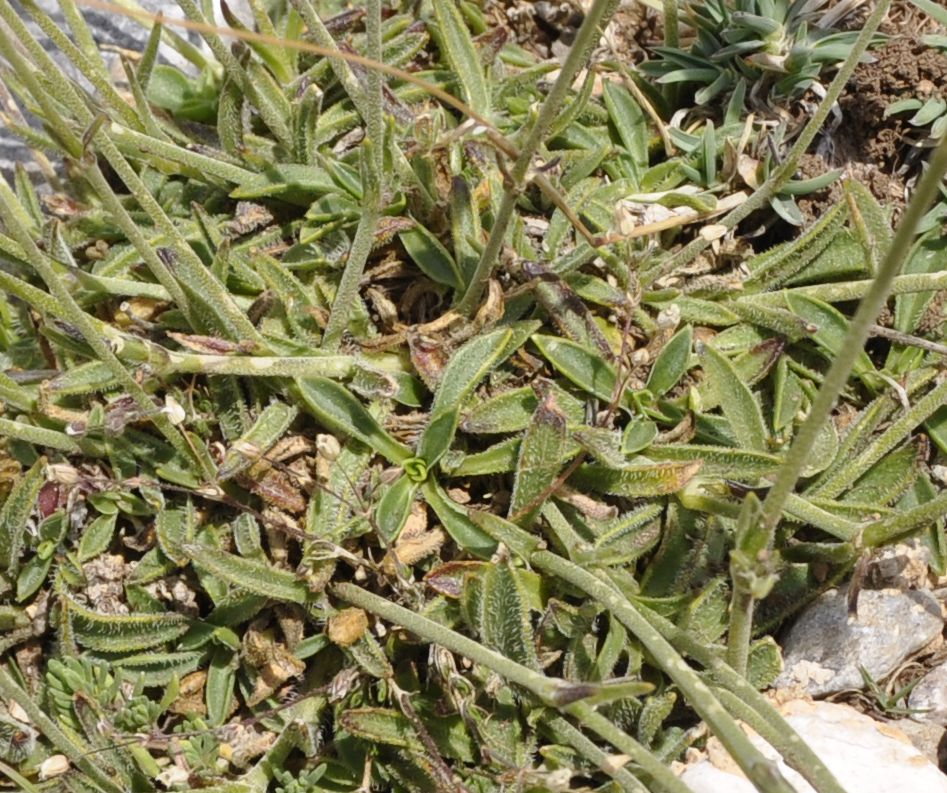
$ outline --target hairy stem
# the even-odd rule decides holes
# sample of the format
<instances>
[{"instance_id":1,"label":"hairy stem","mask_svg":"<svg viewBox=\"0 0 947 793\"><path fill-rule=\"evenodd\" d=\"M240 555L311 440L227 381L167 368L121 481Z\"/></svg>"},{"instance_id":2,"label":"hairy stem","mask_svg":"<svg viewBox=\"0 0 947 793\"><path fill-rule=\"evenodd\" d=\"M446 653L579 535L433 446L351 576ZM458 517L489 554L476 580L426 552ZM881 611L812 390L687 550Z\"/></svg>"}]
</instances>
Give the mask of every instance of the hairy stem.
<instances>
[{"instance_id":1,"label":"hairy stem","mask_svg":"<svg viewBox=\"0 0 947 793\"><path fill-rule=\"evenodd\" d=\"M828 417L848 379L858 354L863 348L871 326L887 300L893 280L901 268L908 253L919 222L938 193L941 179L947 168L947 138L944 138L932 156L928 168L918 185L869 291L860 303L840 348L841 354L835 358L811 406L808 416L796 435L772 486L763 502L762 523L767 530L773 532L787 500L804 468L818 434Z\"/></svg>"},{"instance_id":2,"label":"hairy stem","mask_svg":"<svg viewBox=\"0 0 947 793\"><path fill-rule=\"evenodd\" d=\"M772 704L745 679L724 662L716 652L670 621L644 606L639 606L640 613L655 629L681 653L690 657L707 669L717 682L745 703L756 714L754 719L743 719L760 732L784 758L788 764L802 775L814 788L822 793L846 793L827 767L775 709ZM767 727L756 727L765 723Z\"/></svg>"},{"instance_id":3,"label":"hairy stem","mask_svg":"<svg viewBox=\"0 0 947 793\"><path fill-rule=\"evenodd\" d=\"M674 681L695 711L703 718L753 784L764 793L792 793L793 789L778 771L775 765L764 757L752 744L742 729L713 695L709 688L650 623L641 615L636 606L602 579L575 564L547 551L540 551L530 555L530 562L577 587L590 597L603 605L636 636L661 669Z\"/></svg>"},{"instance_id":4,"label":"hairy stem","mask_svg":"<svg viewBox=\"0 0 947 793\"><path fill-rule=\"evenodd\" d=\"M340 599L403 627L427 641L444 647L468 658L531 692L545 704L571 714L621 752L628 754L652 776L655 786L669 793L687 793L687 788L643 746L619 729L611 722L598 714L587 703L568 701L567 692L576 685L566 681L549 678L510 659L461 634L379 596L370 593L354 585L342 583L331 587L332 593ZM587 757L593 762L598 762L601 755ZM574 747L581 752L588 745L584 744Z\"/></svg>"}]
</instances>

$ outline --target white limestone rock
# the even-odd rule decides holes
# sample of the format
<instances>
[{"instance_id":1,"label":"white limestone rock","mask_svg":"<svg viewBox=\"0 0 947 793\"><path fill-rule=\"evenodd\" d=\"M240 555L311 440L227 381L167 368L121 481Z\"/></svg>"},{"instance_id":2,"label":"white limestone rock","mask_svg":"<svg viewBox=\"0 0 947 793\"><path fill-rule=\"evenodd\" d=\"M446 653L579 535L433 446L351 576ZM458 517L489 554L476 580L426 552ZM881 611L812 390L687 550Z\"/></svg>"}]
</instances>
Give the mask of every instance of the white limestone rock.
<instances>
[{"instance_id":1,"label":"white limestone rock","mask_svg":"<svg viewBox=\"0 0 947 793\"><path fill-rule=\"evenodd\" d=\"M780 710L790 724L820 757L845 790L860 793L889 793L902 790L914 793L947 793L947 777L917 749L900 730L874 720L848 706L834 703L793 700L781 706ZM755 793L755 788L740 772L731 758L714 738L708 746L708 756L684 768L680 778L695 793ZM813 788L797 773L779 760L779 769L798 793L814 793ZM758 736L750 732L751 741L770 759L777 759L777 753Z\"/></svg>"},{"instance_id":2,"label":"white limestone rock","mask_svg":"<svg viewBox=\"0 0 947 793\"><path fill-rule=\"evenodd\" d=\"M915 712L912 716L917 720L936 724L947 727L947 661L930 670L913 688L908 699L908 708Z\"/></svg>"}]
</instances>

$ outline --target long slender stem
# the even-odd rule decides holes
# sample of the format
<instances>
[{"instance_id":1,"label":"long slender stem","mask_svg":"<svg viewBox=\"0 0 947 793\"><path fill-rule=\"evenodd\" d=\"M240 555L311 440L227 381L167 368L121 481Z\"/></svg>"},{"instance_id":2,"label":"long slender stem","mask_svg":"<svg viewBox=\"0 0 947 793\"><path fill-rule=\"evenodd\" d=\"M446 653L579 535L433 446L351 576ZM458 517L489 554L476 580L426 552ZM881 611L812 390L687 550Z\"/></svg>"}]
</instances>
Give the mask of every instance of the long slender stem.
<instances>
[{"instance_id":1,"label":"long slender stem","mask_svg":"<svg viewBox=\"0 0 947 793\"><path fill-rule=\"evenodd\" d=\"M648 789L624 767L618 767L608 761L608 754L600 748L564 717L557 715L540 722L541 728L547 731L556 742L569 744L577 749L587 758L596 764L600 770L610 775L621 787L627 793L648 793Z\"/></svg>"},{"instance_id":2,"label":"long slender stem","mask_svg":"<svg viewBox=\"0 0 947 793\"><path fill-rule=\"evenodd\" d=\"M674 48L679 45L679 37L678 4L677 0L663 0L664 30L665 47Z\"/></svg>"},{"instance_id":3,"label":"long slender stem","mask_svg":"<svg viewBox=\"0 0 947 793\"><path fill-rule=\"evenodd\" d=\"M774 708L772 704L745 679L724 662L713 650L673 623L644 606L639 606L640 613L656 630L680 652L692 658L707 669L715 680L738 697L757 715L755 719L744 719L767 739L784 758L790 766L800 773L814 788L822 793L846 793L827 767ZM761 721L769 725L767 730L756 727Z\"/></svg>"},{"instance_id":4,"label":"long slender stem","mask_svg":"<svg viewBox=\"0 0 947 793\"><path fill-rule=\"evenodd\" d=\"M688 793L687 788L644 747L596 712L588 704L572 701L563 705L561 696L574 685L566 681L553 679L526 667L434 621L351 584L335 584L330 590L336 597L407 629L427 641L437 644L466 657L533 693L545 704L571 714L621 752L627 754L652 777L656 786L669 793ZM587 759L598 763L598 754ZM581 752L586 746L582 745L574 747Z\"/></svg>"},{"instance_id":5,"label":"long slender stem","mask_svg":"<svg viewBox=\"0 0 947 793\"><path fill-rule=\"evenodd\" d=\"M617 5L616 0L595 0L582 23L557 79L543 103L538 115L528 134L510 171L507 185L487 243L468 286L457 307L458 311L468 315L473 312L496 265L515 206L532 162L550 126L558 114L578 73L585 65L599 35Z\"/></svg>"},{"instance_id":6,"label":"long slender stem","mask_svg":"<svg viewBox=\"0 0 947 793\"><path fill-rule=\"evenodd\" d=\"M947 136L932 155L926 172L918 185L869 291L859 305L840 348L841 354L835 358L812 404L808 416L796 435L762 506L762 523L769 530L773 532L787 500L804 468L816 438L847 381L859 351L863 349L869 330L888 298L892 282L904 263L919 223L939 191L940 180L947 169Z\"/></svg>"},{"instance_id":7,"label":"long slender stem","mask_svg":"<svg viewBox=\"0 0 947 793\"><path fill-rule=\"evenodd\" d=\"M742 297L736 302L753 302L765 305L785 306L786 302L786 294L798 295L817 299L831 303L859 300L867 294L873 283L872 279L861 280L793 287L771 292L756 294L751 297ZM947 272L899 275L893 280L891 291L891 295L947 290Z\"/></svg>"},{"instance_id":8,"label":"long slender stem","mask_svg":"<svg viewBox=\"0 0 947 793\"><path fill-rule=\"evenodd\" d=\"M212 376L228 375L254 377L326 377L340 379L348 376L354 371L354 359L344 355L284 357L265 357L210 355L170 352L164 361L155 361L156 375L163 376L173 374L194 373Z\"/></svg>"},{"instance_id":9,"label":"long slender stem","mask_svg":"<svg viewBox=\"0 0 947 793\"><path fill-rule=\"evenodd\" d=\"M747 777L763 793L793 793L793 789L773 764L759 752L736 722L719 702L697 673L683 661L676 651L640 613L635 605L604 581L575 564L547 551L540 551L531 555L530 562L577 587L604 606L636 636L658 665L676 684L691 705L725 746Z\"/></svg>"},{"instance_id":10,"label":"long slender stem","mask_svg":"<svg viewBox=\"0 0 947 793\"><path fill-rule=\"evenodd\" d=\"M651 777L653 787L665 793L690 793L689 788L675 776L669 773L667 768L657 759L655 755L620 729L611 721L597 712L589 704L580 702L566 707L565 710L572 715L584 726L597 734L625 754L646 773Z\"/></svg>"},{"instance_id":11,"label":"long slender stem","mask_svg":"<svg viewBox=\"0 0 947 793\"><path fill-rule=\"evenodd\" d=\"M730 607L729 622L727 638L727 663L741 675L745 675L749 656L749 647L752 636L752 620L754 609L754 602L752 594L743 586L738 583L738 576L732 576L734 589Z\"/></svg>"},{"instance_id":12,"label":"long slender stem","mask_svg":"<svg viewBox=\"0 0 947 793\"><path fill-rule=\"evenodd\" d=\"M888 11L891 0L879 0L852 47L850 52L826 91L825 96L815 114L811 117L794 143L782 165L776 169L749 199L717 222L730 230L754 212L764 207L794 175L801 159L821 129ZM692 261L712 242L698 235L692 242L657 266L644 272L641 277L642 285L646 287L662 277L682 267Z\"/></svg>"}]
</instances>

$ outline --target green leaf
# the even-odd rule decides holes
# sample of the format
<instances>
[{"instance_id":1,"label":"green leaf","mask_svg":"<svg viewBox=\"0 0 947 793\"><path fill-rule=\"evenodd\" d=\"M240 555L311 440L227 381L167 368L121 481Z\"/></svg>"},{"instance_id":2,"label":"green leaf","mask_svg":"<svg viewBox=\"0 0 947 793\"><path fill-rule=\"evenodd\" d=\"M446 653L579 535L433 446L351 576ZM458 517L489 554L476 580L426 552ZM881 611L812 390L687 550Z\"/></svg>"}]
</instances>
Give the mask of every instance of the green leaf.
<instances>
[{"instance_id":1,"label":"green leaf","mask_svg":"<svg viewBox=\"0 0 947 793\"><path fill-rule=\"evenodd\" d=\"M625 149L629 154L639 176L648 168L650 135L647 117L637 102L628 90L620 84L610 80L605 82L603 98L611 120Z\"/></svg>"},{"instance_id":2,"label":"green leaf","mask_svg":"<svg viewBox=\"0 0 947 793\"><path fill-rule=\"evenodd\" d=\"M274 567L264 561L244 558L230 554L208 545L192 544L184 545L184 549L194 562L230 584L244 590L276 600L303 603L309 599L309 591L305 583L292 572Z\"/></svg>"},{"instance_id":3,"label":"green leaf","mask_svg":"<svg viewBox=\"0 0 947 793\"><path fill-rule=\"evenodd\" d=\"M22 566L16 580L16 600L21 603L30 598L42 586L46 579L53 560L53 555L45 556L37 553Z\"/></svg>"},{"instance_id":4,"label":"green leaf","mask_svg":"<svg viewBox=\"0 0 947 793\"><path fill-rule=\"evenodd\" d=\"M460 414L464 400L508 349L513 333L511 329L503 328L470 340L455 352L443 373L435 395L431 410L431 418L418 443L418 456L424 459L429 467L435 465L450 447L460 419Z\"/></svg>"},{"instance_id":5,"label":"green leaf","mask_svg":"<svg viewBox=\"0 0 947 793\"><path fill-rule=\"evenodd\" d=\"M12 579L17 575L24 533L30 516L38 499L41 488L46 478L46 459L41 456L24 475L17 480L0 509L0 569L7 571Z\"/></svg>"},{"instance_id":6,"label":"green leaf","mask_svg":"<svg viewBox=\"0 0 947 793\"><path fill-rule=\"evenodd\" d=\"M410 449L391 437L365 408L360 401L343 386L329 378L316 377L312 378L301 378L296 381L296 387L305 404L316 418L326 427L341 434L357 439L394 463L399 464L413 456Z\"/></svg>"},{"instance_id":7,"label":"green leaf","mask_svg":"<svg viewBox=\"0 0 947 793\"><path fill-rule=\"evenodd\" d=\"M117 512L110 515L101 515L91 522L83 531L77 554L80 562L85 562L99 555L109 547L113 538L116 524Z\"/></svg>"},{"instance_id":8,"label":"green leaf","mask_svg":"<svg viewBox=\"0 0 947 793\"><path fill-rule=\"evenodd\" d=\"M418 489L418 482L414 481L406 474L402 474L394 483L390 485L379 500L375 511L376 523L380 535L384 542L389 544L396 540L410 515L412 506Z\"/></svg>"},{"instance_id":9,"label":"green leaf","mask_svg":"<svg viewBox=\"0 0 947 793\"><path fill-rule=\"evenodd\" d=\"M752 451L764 452L768 450L767 433L759 404L751 391L739 377L731 362L725 357L708 345L704 345L700 353L702 366L716 394L716 399L741 446Z\"/></svg>"},{"instance_id":10,"label":"green leaf","mask_svg":"<svg viewBox=\"0 0 947 793\"><path fill-rule=\"evenodd\" d=\"M491 112L491 95L484 73L483 67L463 18L454 0L432 3L436 22L430 29L453 72L462 85L465 101L483 115L489 116Z\"/></svg>"},{"instance_id":11,"label":"green leaf","mask_svg":"<svg viewBox=\"0 0 947 793\"><path fill-rule=\"evenodd\" d=\"M481 632L484 644L507 657L532 669L540 669L525 597L518 579L508 559L488 567L482 579L481 618Z\"/></svg>"},{"instance_id":12,"label":"green leaf","mask_svg":"<svg viewBox=\"0 0 947 793\"><path fill-rule=\"evenodd\" d=\"M650 504L625 514L610 522L603 533L596 539L590 561L600 564L610 565L629 564L654 548L660 540L662 530L660 517L664 510L662 504ZM580 553L576 555L576 562L585 561Z\"/></svg>"},{"instance_id":13,"label":"green leaf","mask_svg":"<svg viewBox=\"0 0 947 793\"><path fill-rule=\"evenodd\" d=\"M619 470L592 464L581 466L569 480L572 485L595 491L632 498L666 495L682 489L701 468L701 461L676 462L631 464Z\"/></svg>"},{"instance_id":14,"label":"green leaf","mask_svg":"<svg viewBox=\"0 0 947 793\"><path fill-rule=\"evenodd\" d=\"M676 385L687 370L690 358L693 332L691 325L685 325L664 345L654 362L645 387L657 397L662 396Z\"/></svg>"},{"instance_id":15,"label":"green leaf","mask_svg":"<svg viewBox=\"0 0 947 793\"><path fill-rule=\"evenodd\" d=\"M481 558L490 558L497 546L496 541L469 519L465 510L450 499L440 486L430 477L422 486L422 491L426 501L432 509L448 534L460 548Z\"/></svg>"},{"instance_id":16,"label":"green leaf","mask_svg":"<svg viewBox=\"0 0 947 793\"><path fill-rule=\"evenodd\" d=\"M228 448L218 471L218 481L226 481L244 470L263 457L268 450L283 436L298 413L296 408L280 401L273 401L263 409L250 428Z\"/></svg>"},{"instance_id":17,"label":"green leaf","mask_svg":"<svg viewBox=\"0 0 947 793\"><path fill-rule=\"evenodd\" d=\"M889 116L905 112L914 111L918 110L923 106L924 102L917 98L911 98L896 101L888 105L884 112L884 117L888 118Z\"/></svg>"},{"instance_id":18,"label":"green leaf","mask_svg":"<svg viewBox=\"0 0 947 793\"><path fill-rule=\"evenodd\" d=\"M499 393L476 402L466 410L460 426L464 432L475 434L502 434L520 432L526 429L538 405L538 400L533 389L529 385ZM585 419L584 404L556 384L551 384L550 389L561 411L566 415L568 424L579 424Z\"/></svg>"},{"instance_id":19,"label":"green leaf","mask_svg":"<svg viewBox=\"0 0 947 793\"><path fill-rule=\"evenodd\" d=\"M236 679L235 654L231 648L221 646L214 650L208 670L205 685L205 699L209 724L214 727L223 724L232 709L232 704Z\"/></svg>"},{"instance_id":20,"label":"green leaf","mask_svg":"<svg viewBox=\"0 0 947 793\"><path fill-rule=\"evenodd\" d=\"M787 291L786 300L790 307L796 314L818 328L812 338L828 360L832 360L840 354L842 345L847 334L849 322L844 315L832 306L819 300ZM862 350L857 354L853 371L860 376L875 374L875 369L866 353Z\"/></svg>"},{"instance_id":21,"label":"green leaf","mask_svg":"<svg viewBox=\"0 0 947 793\"><path fill-rule=\"evenodd\" d=\"M614 394L616 379L614 368L598 353L586 347L569 340L558 337L535 334L532 340L552 366L577 386L606 402L610 402Z\"/></svg>"},{"instance_id":22,"label":"green leaf","mask_svg":"<svg viewBox=\"0 0 947 793\"><path fill-rule=\"evenodd\" d=\"M540 511L545 500L545 495L554 482L560 470L561 460L566 449L566 417L559 409L552 392L546 394L537 408L521 442L509 512L510 519L524 528L529 528Z\"/></svg>"},{"instance_id":23,"label":"green leaf","mask_svg":"<svg viewBox=\"0 0 947 793\"><path fill-rule=\"evenodd\" d=\"M395 710L365 707L348 709L342 712L339 718L340 726L348 732L370 743L398 747L422 755L426 753L427 749L406 717ZM455 714L425 720L425 724L439 752L444 756L463 763L475 763L478 757L474 743L462 719Z\"/></svg>"},{"instance_id":24,"label":"green leaf","mask_svg":"<svg viewBox=\"0 0 947 793\"><path fill-rule=\"evenodd\" d=\"M947 109L947 101L939 96L933 96L928 99L913 117L909 119L909 123L916 126L925 126L941 116Z\"/></svg>"},{"instance_id":25,"label":"green leaf","mask_svg":"<svg viewBox=\"0 0 947 793\"><path fill-rule=\"evenodd\" d=\"M462 288L462 279L457 265L450 253L430 231L420 224L416 224L413 228L399 233L398 237L410 257L424 274L436 282L458 290Z\"/></svg>"},{"instance_id":26,"label":"green leaf","mask_svg":"<svg viewBox=\"0 0 947 793\"><path fill-rule=\"evenodd\" d=\"M184 634L190 626L191 620L179 613L137 614L102 614L86 608L67 596L64 600L76 639L87 648L95 651L120 653L135 652L157 646L173 640Z\"/></svg>"}]
</instances>

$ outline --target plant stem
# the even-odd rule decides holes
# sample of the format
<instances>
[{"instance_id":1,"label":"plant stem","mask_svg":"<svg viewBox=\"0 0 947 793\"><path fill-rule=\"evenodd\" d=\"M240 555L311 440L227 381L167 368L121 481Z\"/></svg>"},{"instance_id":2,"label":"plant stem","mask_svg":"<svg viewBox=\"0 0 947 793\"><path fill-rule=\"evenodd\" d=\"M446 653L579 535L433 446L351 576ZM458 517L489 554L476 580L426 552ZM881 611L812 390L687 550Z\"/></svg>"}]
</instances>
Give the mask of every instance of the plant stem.
<instances>
[{"instance_id":1,"label":"plant stem","mask_svg":"<svg viewBox=\"0 0 947 793\"><path fill-rule=\"evenodd\" d=\"M597 712L588 703L578 702L564 708L584 726L597 734L625 754L647 774L654 789L670 793L690 793L689 788L675 776L657 759L655 755L620 729L611 721Z\"/></svg>"},{"instance_id":2,"label":"plant stem","mask_svg":"<svg viewBox=\"0 0 947 793\"><path fill-rule=\"evenodd\" d=\"M733 583L733 594L730 606L729 621L727 639L727 663L739 674L745 676L749 654L749 647L752 635L752 619L754 607L754 600L752 594L738 582L738 576L730 576Z\"/></svg>"},{"instance_id":3,"label":"plant stem","mask_svg":"<svg viewBox=\"0 0 947 793\"><path fill-rule=\"evenodd\" d=\"M763 793L793 793L793 789L778 771L774 764L766 759L753 745L741 728L713 695L709 688L650 623L645 619L634 605L611 585L575 564L547 551L539 551L530 556L530 562L575 586L609 610L626 627L632 632L654 659L656 664L675 682L689 703L721 741L748 778Z\"/></svg>"},{"instance_id":4,"label":"plant stem","mask_svg":"<svg viewBox=\"0 0 947 793\"><path fill-rule=\"evenodd\" d=\"M872 279L860 280L795 287L739 298L737 302L756 302L766 305L770 304L784 306L787 294L804 296L821 300L830 303L851 301L863 298L869 291L873 283ZM890 293L894 295L933 291L947 290L947 272L899 275L894 279Z\"/></svg>"},{"instance_id":5,"label":"plant stem","mask_svg":"<svg viewBox=\"0 0 947 793\"><path fill-rule=\"evenodd\" d=\"M226 375L252 377L326 377L336 379L347 377L354 371L354 358L342 355L283 357L262 357L194 354L170 352L165 360L153 361L157 376L192 373L214 376Z\"/></svg>"},{"instance_id":6,"label":"plant stem","mask_svg":"<svg viewBox=\"0 0 947 793\"><path fill-rule=\"evenodd\" d=\"M761 186L743 203L716 223L732 230L740 222L756 211L764 207L794 175L801 159L821 129L888 11L891 0L879 0L852 47L850 52L826 91L824 98L815 114L808 121L791 148L782 165L775 169ZM710 245L711 241L698 235L692 242L657 266L644 272L641 277L642 286L646 288L657 280L688 264Z\"/></svg>"},{"instance_id":7,"label":"plant stem","mask_svg":"<svg viewBox=\"0 0 947 793\"><path fill-rule=\"evenodd\" d=\"M679 23L678 16L679 12L677 0L663 0L664 30L664 43L666 47L675 48L679 46Z\"/></svg>"},{"instance_id":8,"label":"plant stem","mask_svg":"<svg viewBox=\"0 0 947 793\"><path fill-rule=\"evenodd\" d=\"M765 735L773 747L779 751L789 765L801 774L814 788L822 793L846 793L841 786L821 760L775 709L772 704L745 679L724 662L716 652L670 621L644 606L639 606L640 613L656 630L680 652L692 658L705 667L715 680L732 692L756 714L756 719L745 718L761 735L765 730L756 726L764 721L768 727Z\"/></svg>"},{"instance_id":9,"label":"plant stem","mask_svg":"<svg viewBox=\"0 0 947 793\"><path fill-rule=\"evenodd\" d=\"M578 73L585 65L599 35L617 5L616 0L595 0L582 23L555 83L544 101L511 169L499 210L488 240L465 292L456 307L459 312L470 316L479 303L482 293L496 266L515 207L529 170L548 130L558 114Z\"/></svg>"},{"instance_id":10,"label":"plant stem","mask_svg":"<svg viewBox=\"0 0 947 793\"><path fill-rule=\"evenodd\" d=\"M403 627L429 642L440 645L481 665L531 692L545 704L571 714L621 752L629 755L651 775L656 786L669 793L688 793L687 788L644 747L596 712L586 703L572 701L562 704L563 695L575 685L567 681L549 678L512 660L477 642L425 617L351 584L344 583L331 586L332 593L338 598ZM600 755L596 754L588 760L598 762ZM584 745L574 747L583 752Z\"/></svg>"},{"instance_id":11,"label":"plant stem","mask_svg":"<svg viewBox=\"0 0 947 793\"><path fill-rule=\"evenodd\" d=\"M647 788L624 767L618 767L609 761L609 755L594 743L569 721L560 715L555 715L540 722L540 727L548 732L556 742L569 744L580 751L587 758L596 764L600 770L610 775L621 787L627 793L648 793Z\"/></svg>"}]
</instances>

